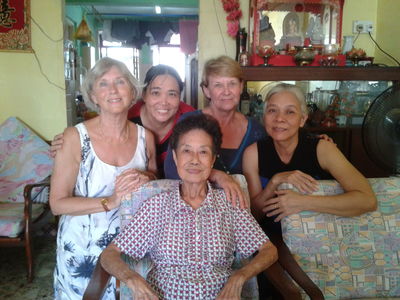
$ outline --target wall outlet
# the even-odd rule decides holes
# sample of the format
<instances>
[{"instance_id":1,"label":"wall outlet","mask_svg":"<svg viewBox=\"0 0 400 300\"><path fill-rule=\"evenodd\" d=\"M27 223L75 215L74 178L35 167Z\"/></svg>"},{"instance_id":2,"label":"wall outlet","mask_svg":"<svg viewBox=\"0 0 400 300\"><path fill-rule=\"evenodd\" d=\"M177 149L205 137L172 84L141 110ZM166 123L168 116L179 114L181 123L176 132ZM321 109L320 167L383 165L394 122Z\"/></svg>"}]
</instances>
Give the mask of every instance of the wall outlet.
<instances>
[{"instance_id":1,"label":"wall outlet","mask_svg":"<svg viewBox=\"0 0 400 300\"><path fill-rule=\"evenodd\" d=\"M353 21L353 33L367 33L372 32L373 28L372 21Z\"/></svg>"}]
</instances>

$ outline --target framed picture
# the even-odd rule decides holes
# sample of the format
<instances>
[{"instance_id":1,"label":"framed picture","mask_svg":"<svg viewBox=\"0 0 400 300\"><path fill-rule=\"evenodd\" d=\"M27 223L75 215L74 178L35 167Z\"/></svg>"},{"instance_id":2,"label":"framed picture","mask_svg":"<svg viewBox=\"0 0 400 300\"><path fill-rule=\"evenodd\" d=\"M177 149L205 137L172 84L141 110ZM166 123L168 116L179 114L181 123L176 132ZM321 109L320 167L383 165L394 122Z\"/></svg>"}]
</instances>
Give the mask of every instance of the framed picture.
<instances>
[{"instance_id":1,"label":"framed picture","mask_svg":"<svg viewBox=\"0 0 400 300\"><path fill-rule=\"evenodd\" d=\"M30 7L30 0L0 0L0 51L32 52L31 41L31 30Z\"/></svg>"},{"instance_id":2,"label":"framed picture","mask_svg":"<svg viewBox=\"0 0 400 300\"><path fill-rule=\"evenodd\" d=\"M257 47L273 47L277 52L282 51L289 51L296 46L307 46L310 44L317 47L322 47L328 44L340 44L341 40L342 14L344 0L251 0L250 21L250 25L252 52L256 53Z\"/></svg>"}]
</instances>

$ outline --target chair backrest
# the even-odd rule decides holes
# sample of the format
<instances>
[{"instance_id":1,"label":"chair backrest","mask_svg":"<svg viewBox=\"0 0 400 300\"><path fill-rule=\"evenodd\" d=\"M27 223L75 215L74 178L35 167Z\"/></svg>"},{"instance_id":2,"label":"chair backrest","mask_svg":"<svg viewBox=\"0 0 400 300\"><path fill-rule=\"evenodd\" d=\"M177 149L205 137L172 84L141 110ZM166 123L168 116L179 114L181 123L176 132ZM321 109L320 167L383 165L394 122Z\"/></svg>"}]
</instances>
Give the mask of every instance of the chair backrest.
<instances>
[{"instance_id":1,"label":"chair backrest","mask_svg":"<svg viewBox=\"0 0 400 300\"><path fill-rule=\"evenodd\" d=\"M400 268L398 256L400 252L400 177L391 177L387 178L371 178L369 181L376 195L378 202L378 207L376 211L364 214L358 217L344 217L307 211L292 215L283 219L282 224L283 238L302 268L321 289L327 299L383 298L400 296ZM331 195L343 193L342 187L334 180L319 181L320 187L315 195Z\"/></svg>"},{"instance_id":2,"label":"chair backrest","mask_svg":"<svg viewBox=\"0 0 400 300\"><path fill-rule=\"evenodd\" d=\"M25 185L40 182L51 174L53 163L50 153L48 144L24 124L15 117L10 117L5 122L0 125L0 202L24 202L23 192ZM48 201L45 196L42 201Z\"/></svg>"}]
</instances>

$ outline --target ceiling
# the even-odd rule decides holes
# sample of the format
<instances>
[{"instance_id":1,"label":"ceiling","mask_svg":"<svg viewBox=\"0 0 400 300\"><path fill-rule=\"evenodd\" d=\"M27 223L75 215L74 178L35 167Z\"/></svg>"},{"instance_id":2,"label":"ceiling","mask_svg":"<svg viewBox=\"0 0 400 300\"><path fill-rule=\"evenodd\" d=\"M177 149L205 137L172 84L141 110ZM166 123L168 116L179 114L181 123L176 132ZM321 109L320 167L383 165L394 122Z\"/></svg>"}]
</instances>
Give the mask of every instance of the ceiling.
<instances>
[{"instance_id":1,"label":"ceiling","mask_svg":"<svg viewBox=\"0 0 400 300\"><path fill-rule=\"evenodd\" d=\"M155 16L160 17L164 16L171 17L182 17L186 16L189 17L198 16L198 10L199 0L146 0L148 1L140 0L69 0L65 0L66 5L78 5L86 7L88 11L93 11L97 14L99 14L104 17L127 16L140 16L144 17L151 16ZM161 6L161 14L155 14L155 5Z\"/></svg>"}]
</instances>

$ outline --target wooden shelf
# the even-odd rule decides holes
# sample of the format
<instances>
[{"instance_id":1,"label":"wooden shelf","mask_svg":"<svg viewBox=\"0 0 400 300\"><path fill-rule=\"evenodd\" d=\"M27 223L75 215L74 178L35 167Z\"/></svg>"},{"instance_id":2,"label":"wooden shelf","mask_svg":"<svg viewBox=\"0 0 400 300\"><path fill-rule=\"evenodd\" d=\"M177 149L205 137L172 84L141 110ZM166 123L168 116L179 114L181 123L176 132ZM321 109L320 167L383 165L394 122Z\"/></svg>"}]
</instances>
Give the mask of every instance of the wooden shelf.
<instances>
[{"instance_id":1,"label":"wooden shelf","mask_svg":"<svg viewBox=\"0 0 400 300\"><path fill-rule=\"evenodd\" d=\"M400 81L400 67L379 67L375 66L369 67L320 67L306 66L300 67L286 66L270 66L266 67L260 66L258 67L242 67L244 74L244 79L247 81L265 81L304 80L330 80L334 81L338 80L354 80L387 81Z\"/></svg>"}]
</instances>

